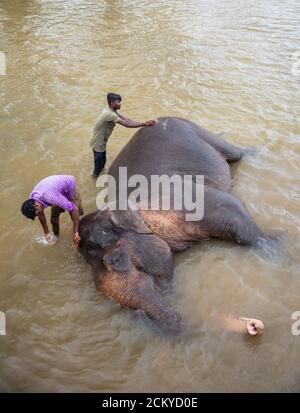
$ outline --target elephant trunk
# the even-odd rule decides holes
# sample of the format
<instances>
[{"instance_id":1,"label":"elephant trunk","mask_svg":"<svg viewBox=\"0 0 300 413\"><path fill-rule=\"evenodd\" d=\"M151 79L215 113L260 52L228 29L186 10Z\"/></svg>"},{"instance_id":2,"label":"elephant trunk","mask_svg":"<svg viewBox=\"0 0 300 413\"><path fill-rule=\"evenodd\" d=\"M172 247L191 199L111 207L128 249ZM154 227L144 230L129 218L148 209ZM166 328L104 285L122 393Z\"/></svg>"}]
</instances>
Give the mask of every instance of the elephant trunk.
<instances>
[{"instance_id":1,"label":"elephant trunk","mask_svg":"<svg viewBox=\"0 0 300 413\"><path fill-rule=\"evenodd\" d=\"M147 292L146 297L144 295L141 302L140 309L154 322L165 330L175 333L179 331L180 325L180 320L174 309L165 302L162 298L158 291L150 291L152 292Z\"/></svg>"},{"instance_id":2,"label":"elephant trunk","mask_svg":"<svg viewBox=\"0 0 300 413\"><path fill-rule=\"evenodd\" d=\"M167 331L175 333L179 331L180 327L180 320L174 309L165 302L154 284L152 277L145 273L137 270L129 273L124 273L108 272L95 278L98 289L110 298L118 302L122 306L134 310L142 311L150 319L163 329Z\"/></svg>"}]
</instances>

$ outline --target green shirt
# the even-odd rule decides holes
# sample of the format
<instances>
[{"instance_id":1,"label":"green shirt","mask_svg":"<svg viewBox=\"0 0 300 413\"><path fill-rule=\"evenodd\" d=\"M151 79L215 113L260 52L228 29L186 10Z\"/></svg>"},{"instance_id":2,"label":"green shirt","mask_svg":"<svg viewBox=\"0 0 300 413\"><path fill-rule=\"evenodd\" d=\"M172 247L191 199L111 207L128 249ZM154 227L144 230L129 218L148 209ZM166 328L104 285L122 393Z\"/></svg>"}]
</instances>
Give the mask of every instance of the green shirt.
<instances>
[{"instance_id":1,"label":"green shirt","mask_svg":"<svg viewBox=\"0 0 300 413\"><path fill-rule=\"evenodd\" d=\"M97 119L95 127L94 126L93 136L90 142L90 146L92 147L94 151L98 152L102 152L106 151L107 142L115 126L117 121L120 119L116 112L109 108L105 108Z\"/></svg>"}]
</instances>

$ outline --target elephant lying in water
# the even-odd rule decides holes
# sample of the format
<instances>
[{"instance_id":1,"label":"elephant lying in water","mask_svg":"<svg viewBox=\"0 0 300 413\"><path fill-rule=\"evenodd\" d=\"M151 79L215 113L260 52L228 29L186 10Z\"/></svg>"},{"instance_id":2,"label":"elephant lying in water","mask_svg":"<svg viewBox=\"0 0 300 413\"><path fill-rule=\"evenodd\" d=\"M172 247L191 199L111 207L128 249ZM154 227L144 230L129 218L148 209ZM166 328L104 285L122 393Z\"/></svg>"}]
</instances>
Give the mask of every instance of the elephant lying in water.
<instances>
[{"instance_id":1,"label":"elephant lying in water","mask_svg":"<svg viewBox=\"0 0 300 413\"><path fill-rule=\"evenodd\" d=\"M169 117L160 119L154 127L140 129L123 149L111 165L108 174L113 176L118 184L120 166L127 167L128 179L135 174L144 175L150 183L151 175L204 175L204 217L197 221L185 221L185 210L152 210L144 209L137 211L108 210L95 212L84 217L80 221L79 232L81 237L80 252L93 268L98 289L127 308L143 311L149 318L164 328L177 330L180 323L178 315L164 300L159 291L160 281L171 277L173 270L172 251L182 251L193 242L211 238L229 240L240 244L253 246L267 237L258 227L241 201L229 193L231 182L229 163L241 159L244 151L189 121L182 119Z\"/></svg>"}]
</instances>

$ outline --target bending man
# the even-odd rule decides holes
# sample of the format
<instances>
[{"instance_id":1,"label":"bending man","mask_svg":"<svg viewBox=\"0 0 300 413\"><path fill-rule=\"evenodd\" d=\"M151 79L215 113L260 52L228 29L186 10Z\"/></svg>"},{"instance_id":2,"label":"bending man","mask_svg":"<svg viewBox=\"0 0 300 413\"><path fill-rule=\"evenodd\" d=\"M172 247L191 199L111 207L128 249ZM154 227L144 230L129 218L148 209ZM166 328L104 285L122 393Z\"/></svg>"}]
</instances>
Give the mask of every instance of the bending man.
<instances>
[{"instance_id":1,"label":"bending man","mask_svg":"<svg viewBox=\"0 0 300 413\"><path fill-rule=\"evenodd\" d=\"M80 237L78 233L79 216L84 214L79 193L77 190L74 176L68 175L54 175L45 178L38 183L33 189L28 200L23 203L21 209L23 215L32 220L37 216L43 228L47 240L49 244L53 244L57 241L51 237L49 230L46 217L44 211L45 208L51 206L51 222L54 235L57 237L59 236L59 215L65 211L68 211L73 222L73 241L76 247L77 247L80 241Z\"/></svg>"}]
</instances>

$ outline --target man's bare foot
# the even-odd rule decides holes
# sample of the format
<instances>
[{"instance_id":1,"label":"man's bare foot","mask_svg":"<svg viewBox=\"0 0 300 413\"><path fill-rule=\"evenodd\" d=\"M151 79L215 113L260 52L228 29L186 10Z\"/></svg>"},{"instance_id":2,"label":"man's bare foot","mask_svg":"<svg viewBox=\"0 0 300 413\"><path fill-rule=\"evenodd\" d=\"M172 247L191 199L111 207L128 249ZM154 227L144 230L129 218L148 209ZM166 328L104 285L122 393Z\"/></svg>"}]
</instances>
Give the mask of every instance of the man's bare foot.
<instances>
[{"instance_id":1,"label":"man's bare foot","mask_svg":"<svg viewBox=\"0 0 300 413\"><path fill-rule=\"evenodd\" d=\"M249 334L249 335L254 336L262 334L262 333L264 329L264 325L260 320L244 317L240 317L236 318L227 316L222 316L224 317L221 317L222 322L226 329L233 332L237 332Z\"/></svg>"}]
</instances>

